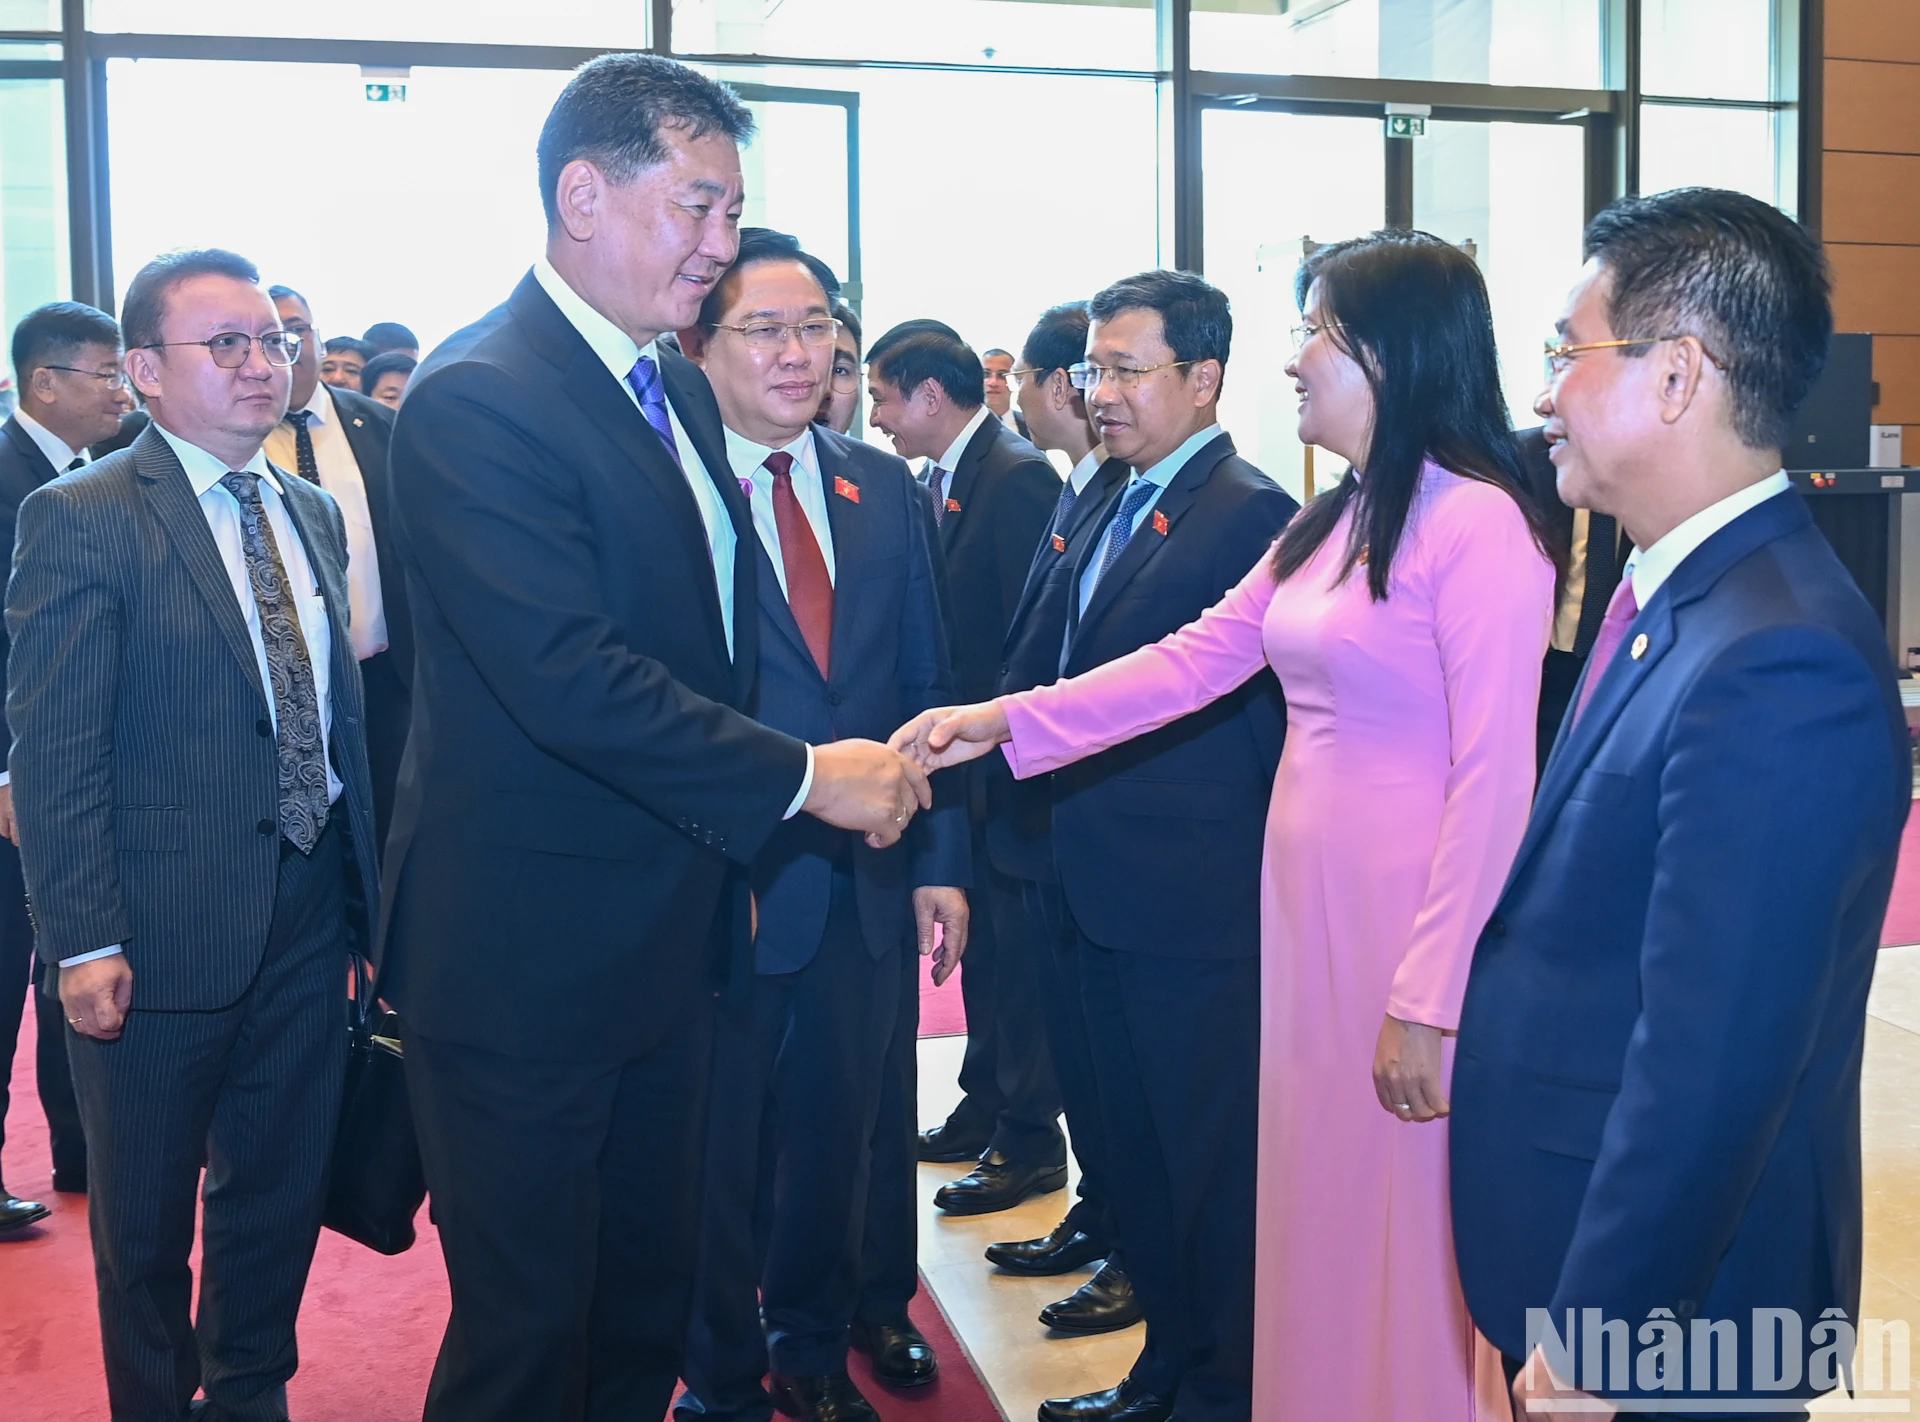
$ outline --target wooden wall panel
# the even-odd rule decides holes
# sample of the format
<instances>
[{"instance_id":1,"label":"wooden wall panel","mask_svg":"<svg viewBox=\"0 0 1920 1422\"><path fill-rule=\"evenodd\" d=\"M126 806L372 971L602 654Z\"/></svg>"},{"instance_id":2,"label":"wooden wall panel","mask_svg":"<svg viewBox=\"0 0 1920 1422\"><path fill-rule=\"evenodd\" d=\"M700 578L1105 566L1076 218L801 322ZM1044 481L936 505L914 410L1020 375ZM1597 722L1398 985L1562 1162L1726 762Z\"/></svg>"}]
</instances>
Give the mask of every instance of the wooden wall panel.
<instances>
[{"instance_id":1,"label":"wooden wall panel","mask_svg":"<svg viewBox=\"0 0 1920 1422\"><path fill-rule=\"evenodd\" d=\"M1920 156L1826 151L1824 160L1822 234L1828 242L1894 245L1920 245Z\"/></svg>"},{"instance_id":2,"label":"wooden wall panel","mask_svg":"<svg viewBox=\"0 0 1920 1422\"><path fill-rule=\"evenodd\" d=\"M1920 336L1920 246L1851 245L1832 243L1826 248L1835 273L1835 316L1837 330Z\"/></svg>"},{"instance_id":3,"label":"wooden wall panel","mask_svg":"<svg viewBox=\"0 0 1920 1422\"><path fill-rule=\"evenodd\" d=\"M1882 63L1828 59L1825 64L1823 141L1827 151L1920 154L1920 126L1911 116L1920 111L1920 64Z\"/></svg>"},{"instance_id":4,"label":"wooden wall panel","mask_svg":"<svg viewBox=\"0 0 1920 1422\"><path fill-rule=\"evenodd\" d=\"M1920 5L1913 0L1825 0L1826 35L1825 53L1828 57L1920 63Z\"/></svg>"},{"instance_id":5,"label":"wooden wall panel","mask_svg":"<svg viewBox=\"0 0 1920 1422\"><path fill-rule=\"evenodd\" d=\"M1874 418L1877 423L1920 423L1920 336L1890 336L1876 335L1874 345L1874 377L1880 387L1880 403L1875 407ZM1920 462L1920 447L1914 450L1916 460Z\"/></svg>"}]
</instances>

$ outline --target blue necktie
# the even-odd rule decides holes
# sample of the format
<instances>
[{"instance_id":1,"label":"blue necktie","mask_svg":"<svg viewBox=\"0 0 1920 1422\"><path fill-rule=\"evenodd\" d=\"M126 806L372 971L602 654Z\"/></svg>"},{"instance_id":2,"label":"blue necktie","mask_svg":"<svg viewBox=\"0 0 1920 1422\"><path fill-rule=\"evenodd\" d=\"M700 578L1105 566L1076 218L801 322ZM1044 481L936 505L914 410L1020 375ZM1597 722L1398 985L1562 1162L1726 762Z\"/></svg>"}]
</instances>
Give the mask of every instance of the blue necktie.
<instances>
[{"instance_id":1,"label":"blue necktie","mask_svg":"<svg viewBox=\"0 0 1920 1422\"><path fill-rule=\"evenodd\" d=\"M637 397L644 417L661 440L676 466L684 471L671 423L664 389L654 360L644 355L637 359L627 377L627 382Z\"/></svg>"},{"instance_id":2,"label":"blue necktie","mask_svg":"<svg viewBox=\"0 0 1920 1422\"><path fill-rule=\"evenodd\" d=\"M1061 536L1077 497L1071 478L1063 480L1063 485L1049 529L1050 535Z\"/></svg>"},{"instance_id":3,"label":"blue necktie","mask_svg":"<svg viewBox=\"0 0 1920 1422\"><path fill-rule=\"evenodd\" d=\"M1144 505L1158 493L1158 486L1137 476L1127 490L1111 526L1107 543L1094 584L1095 589L1122 554L1133 536L1134 521Z\"/></svg>"}]
</instances>

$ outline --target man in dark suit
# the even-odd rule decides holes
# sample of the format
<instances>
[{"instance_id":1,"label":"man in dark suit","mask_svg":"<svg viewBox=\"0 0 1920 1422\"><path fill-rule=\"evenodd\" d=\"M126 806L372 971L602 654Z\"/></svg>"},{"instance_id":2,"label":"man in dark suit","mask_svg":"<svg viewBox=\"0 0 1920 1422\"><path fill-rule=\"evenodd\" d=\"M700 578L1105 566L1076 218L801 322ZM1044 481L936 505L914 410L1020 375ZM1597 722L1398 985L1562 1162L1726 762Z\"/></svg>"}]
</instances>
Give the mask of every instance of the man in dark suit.
<instances>
[{"instance_id":1,"label":"man in dark suit","mask_svg":"<svg viewBox=\"0 0 1920 1422\"><path fill-rule=\"evenodd\" d=\"M379 843L383 850L390 823L394 791L410 718L412 642L404 579L392 541L388 459L394 413L388 406L350 390L329 388L320 378L321 337L306 299L291 287L269 288L286 330L301 338L301 353L293 369L289 411L266 443L270 460L333 494L347 526L352 642L360 664L367 710L366 732Z\"/></svg>"},{"instance_id":2,"label":"man in dark suit","mask_svg":"<svg viewBox=\"0 0 1920 1422\"><path fill-rule=\"evenodd\" d=\"M119 326L103 312L77 303L61 302L38 308L23 319L12 335L11 358L20 399L17 411L0 428L0 536L10 555L18 507L26 496L61 473L85 465L87 446L114 433L132 401L122 368ZM36 1012L36 1070L39 1097L49 1125L55 1190L83 1194L87 1187L86 1148L66 1056L66 1024L57 997L41 990L46 972L38 960L17 847L9 777L0 772L0 981L8 985L0 1000L0 1059L11 1064L26 996L33 999ZM17 1199L0 1184L0 1233L32 1223L50 1213L45 1204ZM0 1144L9 1103L7 1073L0 1072ZM0 666L4 665L9 643L0 631ZM0 736L8 732L0 714Z\"/></svg>"},{"instance_id":3,"label":"man in dark suit","mask_svg":"<svg viewBox=\"0 0 1920 1422\"><path fill-rule=\"evenodd\" d=\"M1063 1332L1105 1332L1138 1322L1139 1308L1117 1249L1096 1085L1080 997L1075 941L1061 901L1052 842L1052 798L1048 780L1014 781L1002 758L988 757L980 766L988 802L987 843L994 868L1018 881L1029 917L1044 930L1046 950L1039 955L1037 979L1049 1046L1079 1173L1076 1202L1056 1228L1040 1238L989 1245L985 1257L1003 1269L1029 1275L1059 1275L1105 1259L1108 1265L1070 1297L1043 1310L1042 1321ZM1068 371L1085 359L1089 322L1086 302L1075 302L1045 312L1023 345L1017 397L1040 447L1064 452L1072 462L1047 535L1036 548L1008 634L1005 662L994 692L1002 695L1057 680L1065 621L1065 581L1051 578L1057 564L1076 560L1111 495L1131 474L1127 461L1109 457L1093 432L1082 391L1074 386Z\"/></svg>"},{"instance_id":4,"label":"man in dark suit","mask_svg":"<svg viewBox=\"0 0 1920 1422\"><path fill-rule=\"evenodd\" d=\"M124 303L128 371L154 418L133 447L45 485L22 503L8 605L12 793L41 958L57 972L73 1075L89 1149L90 1213L109 1399L114 1417L181 1417L202 1386L201 1418L250 1422L287 1416L286 1382L296 1368L295 1321L318 1233L345 1060L343 970L378 897L360 685L348 635L347 552L341 514L330 496L266 462L261 446L286 409L294 347L250 264L231 253L205 250L157 258L134 277ZM197 1192L205 1209L197 1320L190 1263Z\"/></svg>"},{"instance_id":5,"label":"man in dark suit","mask_svg":"<svg viewBox=\"0 0 1920 1422\"><path fill-rule=\"evenodd\" d=\"M956 680L962 700L988 696L997 678L1006 632L1033 556L1058 500L1060 478L1040 452L999 420L986 405L980 359L949 329L935 322L914 322L884 335L869 351L870 423L887 434L903 457L928 459L925 482L931 496L949 580ZM1065 1140L1059 1128L1060 1100L1048 1055L1036 983L1036 960L1045 950L1020 898L1018 884L987 866L984 785L974 772L966 772L975 837L976 907L972 946L961 978L969 1036L960 1074L963 1099L943 1124L922 1134L919 1155L923 1161L978 1160L972 1173L935 1194L939 1207L960 1215L1007 1209L1033 1193L1065 1187Z\"/></svg>"},{"instance_id":6,"label":"man in dark suit","mask_svg":"<svg viewBox=\"0 0 1920 1422\"><path fill-rule=\"evenodd\" d=\"M784 819L804 811L889 845L930 797L925 779L885 747L855 738L812 747L749 717L758 659L757 574L750 509L728 466L719 415L704 375L656 338L689 325L735 253L742 188L737 145L752 119L730 92L671 60L619 53L583 65L555 103L537 145L548 250L504 304L436 350L413 381L393 435L394 514L416 634L414 708L387 859L382 991L406 1022L408 1088L448 1266L453 1309L425 1409L431 1422L664 1416L678 1371L693 1271L716 977L744 983L751 964L749 866Z\"/></svg>"},{"instance_id":7,"label":"man in dark suit","mask_svg":"<svg viewBox=\"0 0 1920 1422\"><path fill-rule=\"evenodd\" d=\"M844 1422L877 1417L846 1373L846 1350L858 1295L865 1188L883 1075L918 919L920 949L932 952L935 923L944 926L941 967L948 970L966 948L969 833L964 800L957 795L917 822L909 841L878 852L817 820L797 819L776 829L751 866L758 924L752 980L723 1004L718 1025L701 1251L681 1418L764 1418L771 1372L774 1403L788 1416ZM764 723L810 741L889 733L901 717L943 702L952 687L930 508L902 461L812 425L834 358L833 273L782 233L748 230L736 261L681 342L709 375L723 420L730 470L748 494L756 530L761 661L754 715ZM860 1337L886 1379L890 1348L863 1326ZM903 1382L931 1380L911 1369Z\"/></svg>"},{"instance_id":8,"label":"man in dark suit","mask_svg":"<svg viewBox=\"0 0 1920 1422\"><path fill-rule=\"evenodd\" d=\"M1544 428L1522 431L1518 437L1528 491L1553 528L1559 545L1566 553L1566 571L1544 662L1537 725L1537 766L1542 772L1602 623L1607 606L1620 580L1622 563L1618 522L1612 515L1569 507L1561 498Z\"/></svg>"},{"instance_id":9,"label":"man in dark suit","mask_svg":"<svg viewBox=\"0 0 1920 1422\"><path fill-rule=\"evenodd\" d=\"M1479 1329L1508 1356L1519 1415L1547 1416L1535 1403L1577 1387L1634 1413L1643 1396L1684 1415L1767 1415L1835 1385L1850 1361L1861 1279L1860 1077L1867 996L1912 789L1905 730L1884 632L1780 470L1782 440L1823 362L1831 328L1827 265L1815 241L1776 209L1742 194L1694 188L1614 203L1588 226L1588 264L1562 318L1551 383L1538 403L1566 502L1615 516L1635 545L1552 757L1507 885L1476 949L1460 1030L1450 1125L1454 1232L1464 1292ZM1651 1345L1672 1336L1663 1373L1648 1346L1626 1368L1629 1336Z\"/></svg>"}]
</instances>

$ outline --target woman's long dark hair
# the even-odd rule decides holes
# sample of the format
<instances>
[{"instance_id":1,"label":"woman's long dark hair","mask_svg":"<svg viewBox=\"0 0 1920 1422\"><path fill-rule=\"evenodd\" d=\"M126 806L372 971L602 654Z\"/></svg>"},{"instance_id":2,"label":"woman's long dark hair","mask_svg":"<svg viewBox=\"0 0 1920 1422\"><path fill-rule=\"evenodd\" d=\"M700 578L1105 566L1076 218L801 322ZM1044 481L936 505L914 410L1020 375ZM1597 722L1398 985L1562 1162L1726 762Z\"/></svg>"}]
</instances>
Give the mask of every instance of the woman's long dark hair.
<instances>
[{"instance_id":1,"label":"woman's long dark hair","mask_svg":"<svg viewBox=\"0 0 1920 1422\"><path fill-rule=\"evenodd\" d=\"M1342 580L1364 559L1371 598L1384 602L1425 460L1505 490L1522 510L1543 556L1558 562L1549 528L1525 491L1521 458L1502 396L1488 294L1477 265L1464 252L1424 232L1390 229L1320 248L1302 263L1296 279L1296 297L1304 312L1309 290L1317 281L1322 320L1334 325L1327 333L1361 364L1375 401L1372 436L1361 477L1348 477L1314 499L1293 519L1272 555L1273 576L1282 582L1311 561L1350 505L1357 504L1349 527Z\"/></svg>"}]
</instances>

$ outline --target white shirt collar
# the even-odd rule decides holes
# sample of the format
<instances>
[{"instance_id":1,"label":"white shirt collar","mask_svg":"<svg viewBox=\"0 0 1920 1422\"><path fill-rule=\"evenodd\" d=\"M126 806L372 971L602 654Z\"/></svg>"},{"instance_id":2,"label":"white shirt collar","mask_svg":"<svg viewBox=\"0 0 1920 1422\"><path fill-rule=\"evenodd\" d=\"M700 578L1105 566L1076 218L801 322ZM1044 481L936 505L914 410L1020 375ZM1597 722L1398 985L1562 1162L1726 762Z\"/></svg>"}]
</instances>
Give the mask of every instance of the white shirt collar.
<instances>
[{"instance_id":1,"label":"white shirt collar","mask_svg":"<svg viewBox=\"0 0 1920 1422\"><path fill-rule=\"evenodd\" d=\"M1222 426L1217 421L1191 436L1166 457L1146 470L1135 470L1139 477L1165 488L1195 454L1208 443L1220 435Z\"/></svg>"},{"instance_id":2,"label":"white shirt collar","mask_svg":"<svg viewBox=\"0 0 1920 1422\"><path fill-rule=\"evenodd\" d=\"M312 416L314 423L327 423L335 418L335 407L332 401L329 387L323 382L317 382L315 391L306 404L301 408Z\"/></svg>"},{"instance_id":3,"label":"white shirt collar","mask_svg":"<svg viewBox=\"0 0 1920 1422\"><path fill-rule=\"evenodd\" d=\"M1687 518L1644 551L1636 547L1626 560L1625 575L1631 579L1636 604L1644 609L1658 590L1687 557L1714 534L1750 510L1792 487L1788 475L1782 470L1741 489Z\"/></svg>"},{"instance_id":4,"label":"white shirt collar","mask_svg":"<svg viewBox=\"0 0 1920 1422\"><path fill-rule=\"evenodd\" d=\"M172 449L181 463L196 497L200 497L216 486L225 474L232 472L227 464L211 453L180 438L160 424L157 419L152 423ZM260 448L242 468L244 472L253 472L278 493L283 492L281 486L265 456L264 450Z\"/></svg>"},{"instance_id":5,"label":"white shirt collar","mask_svg":"<svg viewBox=\"0 0 1920 1422\"><path fill-rule=\"evenodd\" d=\"M964 427L941 459L934 461L937 466L946 470L950 476L955 471L957 463L970 441L992 412L983 403Z\"/></svg>"},{"instance_id":6,"label":"white shirt collar","mask_svg":"<svg viewBox=\"0 0 1920 1422\"><path fill-rule=\"evenodd\" d=\"M1091 479L1108 457L1103 444L1097 442L1093 447L1074 467L1067 476L1076 496L1084 491Z\"/></svg>"},{"instance_id":7,"label":"white shirt collar","mask_svg":"<svg viewBox=\"0 0 1920 1422\"><path fill-rule=\"evenodd\" d=\"M36 446L49 461L57 473L65 472L69 464L77 457L83 457L84 452L70 447L61 439L29 416L23 408L15 408L14 417Z\"/></svg>"},{"instance_id":8,"label":"white shirt collar","mask_svg":"<svg viewBox=\"0 0 1920 1422\"><path fill-rule=\"evenodd\" d=\"M737 478L749 480L756 478L769 456L779 451L751 440L728 427L722 426L731 470ZM792 456L797 465L809 471L817 469L812 431L809 426L798 437L780 449Z\"/></svg>"},{"instance_id":9,"label":"white shirt collar","mask_svg":"<svg viewBox=\"0 0 1920 1422\"><path fill-rule=\"evenodd\" d=\"M546 258L542 257L532 266L535 279L611 373L624 384L636 361L644 355L658 363L657 341L651 341L642 349L632 338L590 305L571 287Z\"/></svg>"}]
</instances>

